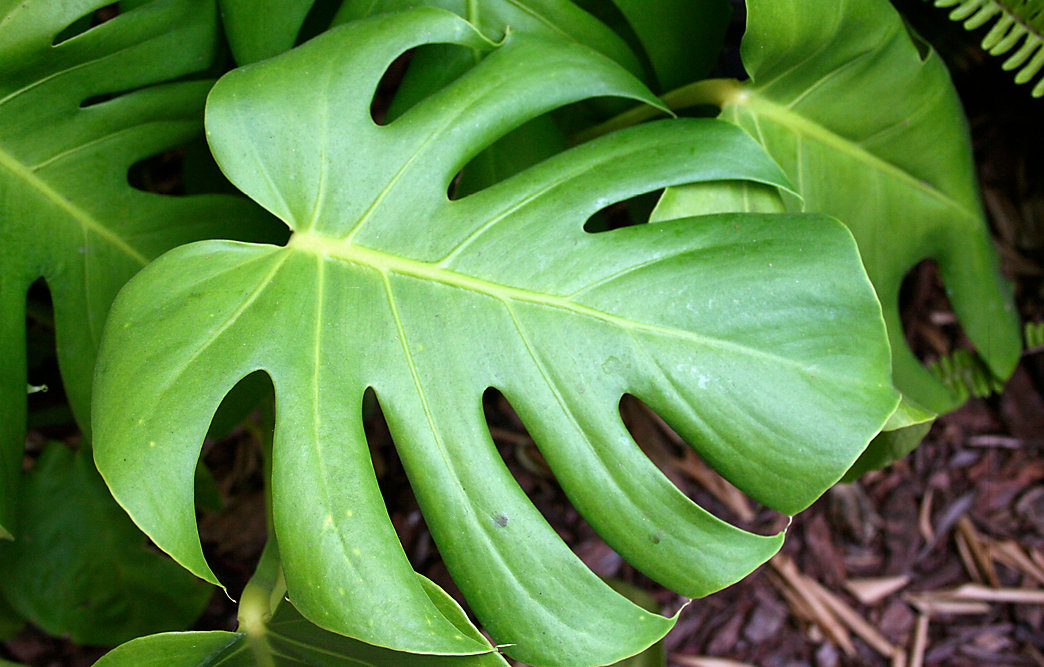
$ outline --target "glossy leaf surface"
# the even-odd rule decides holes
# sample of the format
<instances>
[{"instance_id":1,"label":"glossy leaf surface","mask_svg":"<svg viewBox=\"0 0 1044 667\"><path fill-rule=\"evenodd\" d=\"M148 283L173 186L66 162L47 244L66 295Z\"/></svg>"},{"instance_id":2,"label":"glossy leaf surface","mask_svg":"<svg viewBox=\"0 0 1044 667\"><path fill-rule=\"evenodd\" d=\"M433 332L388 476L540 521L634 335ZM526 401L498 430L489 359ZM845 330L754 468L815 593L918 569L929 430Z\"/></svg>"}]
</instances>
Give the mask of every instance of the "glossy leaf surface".
<instances>
[{"instance_id":1,"label":"glossy leaf surface","mask_svg":"<svg viewBox=\"0 0 1044 667\"><path fill-rule=\"evenodd\" d=\"M361 422L363 392L373 387L440 553L478 618L505 652L530 664L601 665L638 652L660 638L673 623L619 597L570 552L525 496L498 455L482 416L482 393L492 385L511 400L572 502L609 544L644 572L686 595L703 595L740 578L776 551L782 536L755 537L718 520L685 498L633 443L618 414L620 396L631 392L662 414L702 455L745 492L785 513L800 511L841 475L895 408L883 322L850 234L837 222L818 216L712 216L589 235L582 226L598 209L638 194L685 182L730 179L786 186L778 170L742 131L715 120L678 120L649 124L589 142L464 199L447 200L447 187L462 165L506 132L551 109L596 95L652 100L648 91L618 65L574 42L514 34L495 49L467 23L445 11L426 9L346 24L280 57L234 71L219 81L208 100L207 132L219 163L234 183L295 230L287 247L210 241L181 247L156 261L120 293L96 375L97 462L115 496L158 545L199 576L217 581L203 558L194 520L191 482L206 426L224 394L243 376L262 368L274 381L277 414L272 479L273 515L291 602L314 624L376 645L431 654L478 653L489 649L459 633L432 604L401 550L378 490ZM450 42L493 51L478 66L383 127L370 118L371 96L386 67L401 53L420 44Z\"/></svg>"},{"instance_id":2,"label":"glossy leaf surface","mask_svg":"<svg viewBox=\"0 0 1044 667\"><path fill-rule=\"evenodd\" d=\"M221 236L249 210L239 199L213 196L175 197L142 192L128 184L128 172L134 163L185 141L201 131L201 113L209 82L187 82L158 85L207 67L213 55L216 27L213 3L206 0L158 0L52 45L64 28L109 2L102 0L72 0L65 2L26 2L0 0L0 200L0 346L6 352L0 356L0 537L9 531L21 468L26 412L25 305L27 288L42 276L53 298L59 362L66 394L82 429L88 433L90 386L95 356L107 310L119 287L152 258L173 247L192 240Z\"/></svg>"},{"instance_id":3,"label":"glossy leaf surface","mask_svg":"<svg viewBox=\"0 0 1044 667\"><path fill-rule=\"evenodd\" d=\"M18 540L0 543L0 591L20 615L54 636L67 636L75 643L93 645L115 645L141 635L188 627L202 612L215 589L188 573L164 555L145 548L145 538L113 500L94 467L89 450L74 451L59 443L50 444L27 476L20 495Z\"/></svg>"},{"instance_id":4,"label":"glossy leaf surface","mask_svg":"<svg viewBox=\"0 0 1044 667\"><path fill-rule=\"evenodd\" d=\"M891 4L876 0L777 2L770 0L748 0L748 28L742 44L743 60L753 83L727 92L722 116L742 126L766 147L791 179L802 199L789 198L790 209L820 212L837 217L851 229L882 304L892 344L895 385L916 402L935 412L949 411L964 401L922 367L907 345L898 316L899 291L903 278L921 259L937 260L950 300L968 337L996 375L1005 379L1013 371L1021 346L1008 284L1002 277L982 212L963 112L943 63L928 46L924 57Z\"/></svg>"}]
</instances>

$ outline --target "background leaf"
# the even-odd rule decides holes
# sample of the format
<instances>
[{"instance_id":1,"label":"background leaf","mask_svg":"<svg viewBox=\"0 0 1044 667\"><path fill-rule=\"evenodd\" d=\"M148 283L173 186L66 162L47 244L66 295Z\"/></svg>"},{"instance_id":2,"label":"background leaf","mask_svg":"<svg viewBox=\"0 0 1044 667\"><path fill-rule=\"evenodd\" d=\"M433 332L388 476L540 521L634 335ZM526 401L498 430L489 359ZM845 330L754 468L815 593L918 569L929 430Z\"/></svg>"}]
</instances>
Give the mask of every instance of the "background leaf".
<instances>
[{"instance_id":1,"label":"background leaf","mask_svg":"<svg viewBox=\"0 0 1044 667\"><path fill-rule=\"evenodd\" d=\"M22 630L25 625L25 620L11 607L9 602L0 593L0 641L4 641L18 634Z\"/></svg>"},{"instance_id":2,"label":"background leaf","mask_svg":"<svg viewBox=\"0 0 1044 667\"><path fill-rule=\"evenodd\" d=\"M138 190L128 184L128 170L138 161L184 142L201 130L201 112L209 82L185 82L156 85L207 68L213 56L217 29L213 3L205 0L160 0L130 11L52 46L54 39L69 25L107 3L103 0L28 3L4 0L0 5L0 56L6 68L0 82L0 346L9 351L0 360L0 537L9 531L20 475L26 416L25 303L28 286L42 276L53 299L59 363L66 393L80 427L89 436L90 383L101 329L111 302L120 286L152 258L181 243L202 238L227 237L245 221L257 219L256 209L239 198L210 195L186 197L163 196Z\"/></svg>"},{"instance_id":3,"label":"background leaf","mask_svg":"<svg viewBox=\"0 0 1044 667\"><path fill-rule=\"evenodd\" d=\"M369 117L372 93L387 66L401 53L422 43L489 44L471 26L449 13L427 9L352 22L279 57L234 71L217 83L208 106L208 136L220 164L234 183L296 230L287 247L221 242L191 243L163 256L120 293L96 375L97 462L118 499L159 546L201 577L217 581L203 558L193 517L191 481L205 428L223 395L242 377L261 368L273 378L277 408L272 480L273 514L291 602L318 626L388 648L443 654L478 652L484 648L449 625L421 587L398 543L375 480L361 422L363 394L373 388L438 549L477 617L507 654L532 664L599 665L636 653L662 637L673 623L618 596L569 551L510 476L493 443L481 411L482 392L496 386L515 407L573 504L612 547L648 575L688 595L702 595L741 577L776 551L782 538L747 534L713 517L681 494L636 446L620 420L618 401L629 392L653 407L740 489L783 512L798 512L840 477L895 407L881 314L849 233L836 222L815 216L717 216L589 234L582 227L590 216L611 203L682 182L725 179L785 185L780 172L741 130L714 120L679 120L650 124L591 141L464 199L448 201L445 190L462 165L512 128L557 107L597 95L654 101L637 80L610 60L573 42L514 33L471 71L383 127Z\"/></svg>"},{"instance_id":4,"label":"background leaf","mask_svg":"<svg viewBox=\"0 0 1044 667\"><path fill-rule=\"evenodd\" d=\"M229 44L236 62L242 65L263 60L288 50L295 45L299 32L316 0L218 0L221 11L221 17Z\"/></svg>"},{"instance_id":5,"label":"background leaf","mask_svg":"<svg viewBox=\"0 0 1044 667\"><path fill-rule=\"evenodd\" d=\"M717 63L731 15L731 4L726 0L612 0L626 18L639 40L652 67L656 80L656 91L666 91L707 76Z\"/></svg>"},{"instance_id":6,"label":"background leaf","mask_svg":"<svg viewBox=\"0 0 1044 667\"><path fill-rule=\"evenodd\" d=\"M494 667L507 665L503 658L494 653L475 656L440 656L409 654L367 645L352 639L323 630L304 619L289 602L283 601L267 624L260 649L245 634L237 632L190 632L161 634L136 639L111 651L95 663L96 667L137 667L150 664L163 664L172 667L253 667L261 664L276 667L306 665L317 667L336 666L389 667Z\"/></svg>"},{"instance_id":7,"label":"background leaf","mask_svg":"<svg viewBox=\"0 0 1044 667\"><path fill-rule=\"evenodd\" d=\"M741 51L752 83L725 93L722 116L744 127L768 149L795 185L801 199L788 197L788 208L826 213L843 221L855 234L864 262L881 301L892 345L895 386L932 412L947 412L964 401L933 376L914 356L904 338L898 311L899 289L905 274L924 258L937 260L951 302L967 335L997 377L1007 378L1015 366L1021 345L1009 287L1001 275L980 204L963 113L945 67L930 47L922 56L891 4L870 0L837 3L826 0L786 3L748 0L748 26Z\"/></svg>"},{"instance_id":8,"label":"background leaf","mask_svg":"<svg viewBox=\"0 0 1044 667\"><path fill-rule=\"evenodd\" d=\"M214 590L164 556L144 547L145 538L113 500L94 467L89 450L75 451L59 443L49 444L24 482L19 505L19 540L0 543L0 591L18 613L51 635L65 635L78 644L115 645L141 635L187 627L201 614Z\"/></svg>"}]
</instances>

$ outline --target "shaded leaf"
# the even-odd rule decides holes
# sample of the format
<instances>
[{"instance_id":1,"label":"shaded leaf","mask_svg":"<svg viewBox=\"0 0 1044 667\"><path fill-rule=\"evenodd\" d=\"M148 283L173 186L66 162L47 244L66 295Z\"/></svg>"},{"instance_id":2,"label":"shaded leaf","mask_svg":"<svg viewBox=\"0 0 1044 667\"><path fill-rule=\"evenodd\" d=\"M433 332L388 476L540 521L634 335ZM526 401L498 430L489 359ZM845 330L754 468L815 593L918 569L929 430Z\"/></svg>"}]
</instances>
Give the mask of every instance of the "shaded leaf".
<instances>
[{"instance_id":1,"label":"shaded leaf","mask_svg":"<svg viewBox=\"0 0 1044 667\"><path fill-rule=\"evenodd\" d=\"M9 602L0 593L0 641L5 641L18 634L25 627L25 620L11 607Z\"/></svg>"},{"instance_id":2,"label":"shaded leaf","mask_svg":"<svg viewBox=\"0 0 1044 667\"><path fill-rule=\"evenodd\" d=\"M625 16L641 43L654 71L659 91L665 91L707 76L717 63L731 15L731 6L728 0L611 0Z\"/></svg>"},{"instance_id":3,"label":"shaded leaf","mask_svg":"<svg viewBox=\"0 0 1044 667\"><path fill-rule=\"evenodd\" d=\"M265 626L263 635L254 640L241 632L194 632L170 633L138 638L111 651L95 663L96 667L137 667L141 665L160 664L176 667L237 667L268 666L275 667L305 665L316 667L336 666L403 667L492 667L508 664L496 653L472 656L440 656L409 654L371 646L321 629L305 620L289 602L283 601ZM462 620L467 623L467 618L461 613Z\"/></svg>"},{"instance_id":4,"label":"shaded leaf","mask_svg":"<svg viewBox=\"0 0 1044 667\"><path fill-rule=\"evenodd\" d=\"M928 433L936 416L934 413L925 410L905 396L886 424L884 430L878 434L841 480L843 482L853 482L867 472L883 468L897 461L913 451Z\"/></svg>"},{"instance_id":5,"label":"shaded leaf","mask_svg":"<svg viewBox=\"0 0 1044 667\"><path fill-rule=\"evenodd\" d=\"M108 2L104 0L72 0L62 3L0 0L0 56L5 68L0 81L0 346L9 352L0 359L0 537L10 528L20 472L26 416L25 303L28 286L43 276L53 298L59 363L67 396L81 428L89 435L90 385L97 346L109 305L121 285L152 258L182 242L225 236L256 211L238 198L212 196L174 197L143 192L130 187L127 173L134 163L190 139L201 130L201 111L210 82L186 82L157 85L207 67L212 58L216 36L214 6L209 0L161 0L127 12L52 47L52 41L66 26Z\"/></svg>"},{"instance_id":6,"label":"shaded leaf","mask_svg":"<svg viewBox=\"0 0 1044 667\"><path fill-rule=\"evenodd\" d=\"M284 665L360 665L376 667L506 667L507 663L471 624L464 612L456 602L429 580L418 575L419 581L434 604L452 625L486 647L487 653L470 656L440 656L411 654L373 646L324 630L308 622L285 598L285 583L282 577L276 541L270 537L254 575L245 587L239 609L240 632L187 632L156 635L133 640L108 653L96 665L103 667L136 666L160 663L174 667L245 666L280 667Z\"/></svg>"},{"instance_id":7,"label":"shaded leaf","mask_svg":"<svg viewBox=\"0 0 1044 667\"><path fill-rule=\"evenodd\" d=\"M742 577L776 551L783 536L754 536L718 520L681 494L631 440L617 410L622 393L632 393L658 411L722 473L750 495L785 513L801 510L841 476L895 407L882 320L850 235L840 224L819 216L714 216L587 234L583 222L608 204L675 184L720 178L785 185L777 168L740 129L714 120L678 120L649 124L589 142L464 199L448 201L445 190L460 167L504 133L551 109L589 97L611 95L652 102L650 93L617 64L573 42L513 33L496 49L458 16L428 8L347 24L277 58L231 72L211 92L207 120L210 143L230 180L295 230L287 247L213 241L184 246L160 258L122 291L110 321L96 379L97 462L118 500L159 546L196 574L217 582L202 554L193 516L192 478L206 426L225 393L242 377L261 368L273 378L277 413L272 480L273 516L291 601L311 623L372 644L421 653L460 654L488 650L447 622L419 583L395 536L373 472L361 420L363 395L373 388L438 549L477 617L505 652L528 663L578 666L608 663L639 652L663 636L673 623L618 596L578 560L533 507L501 461L482 417L482 392L496 386L514 405L571 501L610 545L646 574L687 595L703 595ZM384 70L400 53L424 43L455 43L493 50L480 64L385 127L369 116L371 96Z\"/></svg>"},{"instance_id":8,"label":"shaded leaf","mask_svg":"<svg viewBox=\"0 0 1044 667\"><path fill-rule=\"evenodd\" d=\"M22 485L19 506L19 539L0 544L0 590L17 612L52 635L66 635L76 644L115 645L140 635L187 627L201 614L214 590L161 554L145 548L144 537L112 498L92 463L90 450L74 451L59 443L49 444Z\"/></svg>"},{"instance_id":9,"label":"shaded leaf","mask_svg":"<svg viewBox=\"0 0 1044 667\"><path fill-rule=\"evenodd\" d=\"M666 654L663 639L639 654L614 663L614 667L667 667ZM622 580L610 579L606 582L616 591L636 604L649 611L657 613L660 609L660 605L647 591Z\"/></svg>"},{"instance_id":10,"label":"shaded leaf","mask_svg":"<svg viewBox=\"0 0 1044 667\"><path fill-rule=\"evenodd\" d=\"M317 0L218 0L221 11L222 21L230 47L236 62L242 65L266 59L288 50L294 46L307 15Z\"/></svg>"}]
</instances>

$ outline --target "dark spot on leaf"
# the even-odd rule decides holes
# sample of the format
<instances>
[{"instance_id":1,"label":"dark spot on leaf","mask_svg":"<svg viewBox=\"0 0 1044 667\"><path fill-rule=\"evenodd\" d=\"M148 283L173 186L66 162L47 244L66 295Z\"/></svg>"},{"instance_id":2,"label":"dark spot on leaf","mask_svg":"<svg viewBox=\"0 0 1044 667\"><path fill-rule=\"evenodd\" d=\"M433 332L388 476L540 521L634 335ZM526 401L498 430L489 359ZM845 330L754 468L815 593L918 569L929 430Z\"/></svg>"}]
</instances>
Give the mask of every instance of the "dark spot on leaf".
<instances>
[{"instance_id":1,"label":"dark spot on leaf","mask_svg":"<svg viewBox=\"0 0 1044 667\"><path fill-rule=\"evenodd\" d=\"M508 523L509 520L506 514L499 512L497 512L492 515L492 517L495 523L500 527L505 527Z\"/></svg>"}]
</instances>

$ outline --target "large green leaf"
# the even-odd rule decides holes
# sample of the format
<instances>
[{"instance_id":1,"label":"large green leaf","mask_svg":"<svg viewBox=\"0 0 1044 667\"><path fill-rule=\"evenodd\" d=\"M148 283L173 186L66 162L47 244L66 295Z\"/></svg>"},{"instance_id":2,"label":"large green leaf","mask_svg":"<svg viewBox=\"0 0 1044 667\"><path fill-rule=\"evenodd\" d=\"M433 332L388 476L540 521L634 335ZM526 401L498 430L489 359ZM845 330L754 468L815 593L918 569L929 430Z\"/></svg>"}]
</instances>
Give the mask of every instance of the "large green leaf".
<instances>
[{"instance_id":1,"label":"large green leaf","mask_svg":"<svg viewBox=\"0 0 1044 667\"><path fill-rule=\"evenodd\" d=\"M18 613L50 634L69 637L75 643L95 645L115 645L140 635L188 627L202 612L214 589L191 575L162 554L145 548L145 538L111 497L94 467L89 450L74 451L57 442L47 447L24 483L20 498L17 541L0 543L0 591Z\"/></svg>"},{"instance_id":2,"label":"large green leaf","mask_svg":"<svg viewBox=\"0 0 1044 667\"><path fill-rule=\"evenodd\" d=\"M122 291L109 322L96 377L96 461L118 500L159 546L199 576L217 582L202 554L194 520L191 482L206 426L224 394L242 377L261 368L273 378L277 409L272 480L273 514L291 601L313 624L375 645L439 655L489 650L458 632L433 605L402 552L379 494L361 423L363 394L373 388L440 553L476 615L507 653L532 664L600 665L638 652L661 637L673 623L619 597L568 550L511 477L492 442L482 414L482 392L496 386L513 403L573 503L609 544L644 572L686 595L702 595L738 579L777 550L782 536L753 536L716 519L683 496L635 445L619 418L621 395L633 393L658 411L719 470L752 496L785 513L798 512L840 477L895 407L883 321L851 236L839 223L819 216L722 215L588 234L582 226L600 208L645 192L690 181L735 179L785 185L778 169L739 128L713 120L673 120L642 126L589 142L464 199L447 200L446 189L461 166L503 134L548 110L596 95L654 100L637 80L606 58L573 42L513 34L495 49L467 23L446 11L424 9L346 24L284 55L229 73L211 91L207 134L219 162L234 183L295 230L287 247L212 241L184 246L155 261ZM371 96L385 69L399 54L423 43L448 43L493 50L478 66L384 127L370 118Z\"/></svg>"},{"instance_id":3,"label":"large green leaf","mask_svg":"<svg viewBox=\"0 0 1044 667\"><path fill-rule=\"evenodd\" d=\"M720 88L717 96L724 105L722 116L741 125L767 148L796 186L801 199L789 198L790 209L821 212L837 217L851 229L882 304L892 345L895 385L916 402L935 412L946 412L964 401L922 366L906 344L899 316L899 289L905 274L924 258L937 260L951 302L965 331L994 374L1005 379L1013 370L1020 352L1019 330L1007 283L1002 278L980 203L963 112L942 61L928 47L923 55L890 3L874 0L779 2L768 0L749 0L748 28L741 47L744 62L752 81L748 85Z\"/></svg>"},{"instance_id":4,"label":"large green leaf","mask_svg":"<svg viewBox=\"0 0 1044 667\"><path fill-rule=\"evenodd\" d=\"M21 468L26 412L25 303L28 286L42 276L47 282L54 305L59 360L65 389L80 426L88 433L90 387L96 350L109 306L120 286L150 259L183 242L220 236L249 209L238 199L217 196L173 197L140 192L128 184L128 171L134 163L187 140L201 131L201 113L209 82L187 82L153 86L208 67L217 33L214 8L211 0L157 0L52 46L56 36L80 17L109 2L105 0L72 0L58 3L0 0L0 213L0 348L6 351L0 358L0 537L9 532Z\"/></svg>"}]
</instances>

